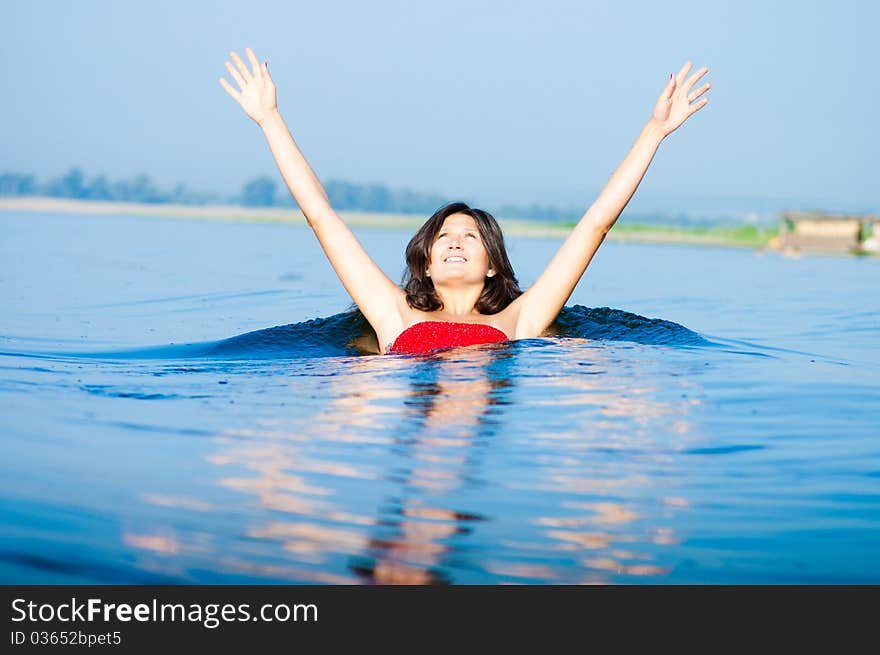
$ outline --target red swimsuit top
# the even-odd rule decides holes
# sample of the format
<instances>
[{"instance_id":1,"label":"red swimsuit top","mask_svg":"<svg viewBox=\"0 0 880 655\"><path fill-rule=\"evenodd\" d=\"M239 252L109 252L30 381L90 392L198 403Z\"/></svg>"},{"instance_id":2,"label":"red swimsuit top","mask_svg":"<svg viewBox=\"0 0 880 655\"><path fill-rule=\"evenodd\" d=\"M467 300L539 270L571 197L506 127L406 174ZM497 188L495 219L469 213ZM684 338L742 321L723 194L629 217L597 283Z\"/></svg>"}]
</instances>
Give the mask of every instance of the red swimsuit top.
<instances>
[{"instance_id":1,"label":"red swimsuit top","mask_svg":"<svg viewBox=\"0 0 880 655\"><path fill-rule=\"evenodd\" d=\"M424 321L413 325L404 330L397 338L388 352L406 354L420 354L427 353L433 350L507 341L507 335L497 328L483 324L462 323L439 321Z\"/></svg>"}]
</instances>

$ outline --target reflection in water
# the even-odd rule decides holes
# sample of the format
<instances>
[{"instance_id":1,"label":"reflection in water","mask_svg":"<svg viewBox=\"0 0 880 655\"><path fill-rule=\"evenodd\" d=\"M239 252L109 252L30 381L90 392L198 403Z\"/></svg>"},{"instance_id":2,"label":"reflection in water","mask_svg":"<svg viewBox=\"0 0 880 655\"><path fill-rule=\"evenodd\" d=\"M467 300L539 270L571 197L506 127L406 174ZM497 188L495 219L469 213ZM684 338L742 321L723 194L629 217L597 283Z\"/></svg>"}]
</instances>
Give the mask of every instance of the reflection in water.
<instances>
[{"instance_id":1,"label":"reflection in water","mask_svg":"<svg viewBox=\"0 0 880 655\"><path fill-rule=\"evenodd\" d=\"M562 516L537 516L533 523L545 529L543 535L555 544L554 551L586 554L577 561L587 575L581 582L604 582L603 572L634 576L667 574L669 568L625 561L651 559L652 555L621 548L616 544L649 543L656 545L678 543L670 528L649 525L658 515L654 507L646 517L637 509L639 498L656 498L658 479L646 473L674 462L674 451L683 447L683 438L693 430L686 418L691 402L672 404L660 399L659 389L639 385L639 380L653 378L638 370L626 370L627 380L607 373L620 363L601 349L590 349L591 361L581 362L590 370L588 375L543 378L540 384L548 387L547 398L536 403L548 407L565 407L566 425L532 434L533 446L538 452L559 452L561 444L566 457L543 457L536 462L542 469L534 484L523 488L555 492L563 498L559 509L568 511ZM658 443L657 438L668 439L671 434L679 438L678 443ZM597 498L591 502L571 500L572 496ZM679 387L693 391L692 384L684 380ZM605 452L612 456L599 459L592 454ZM546 552L547 546L542 543L537 550ZM519 577L534 577L520 572ZM675 506L686 506L686 501Z\"/></svg>"},{"instance_id":2,"label":"reflection in water","mask_svg":"<svg viewBox=\"0 0 880 655\"><path fill-rule=\"evenodd\" d=\"M483 517L445 505L446 498L464 486L480 484L480 464L502 419L504 405L509 404L513 383L511 367L515 354L503 346L446 351L424 359L410 370L410 395L405 401L407 411L395 430L397 455L408 464L393 476L401 491L380 533L371 539L368 554L352 564L352 569L369 580L381 584L425 584L449 582L445 562L460 550L457 545Z\"/></svg>"},{"instance_id":3,"label":"reflection in water","mask_svg":"<svg viewBox=\"0 0 880 655\"><path fill-rule=\"evenodd\" d=\"M289 418L265 418L246 430L227 430L218 440L223 449L208 460L231 471L219 481L241 518L242 534L231 555L217 564L236 574L329 583L430 584L464 582L604 582L626 576L663 576L670 566L658 562L660 547L681 542L666 520L689 506L686 499L663 491L677 455L695 435L689 415L694 400L669 401L669 394L640 382L658 377L638 370L638 359L618 360L612 351L584 342L531 349L527 367L522 346L506 344L451 350L424 357L364 357L340 359L323 380L312 415ZM187 552L187 545L155 535L126 535L126 544L158 554ZM150 504L216 513L216 503L158 493L144 498ZM676 395L694 397L695 385L684 376L677 384ZM527 386L528 404L516 401L520 386ZM299 391L300 380L290 378L291 394ZM256 507L241 501L241 493L256 500Z\"/></svg>"}]
</instances>

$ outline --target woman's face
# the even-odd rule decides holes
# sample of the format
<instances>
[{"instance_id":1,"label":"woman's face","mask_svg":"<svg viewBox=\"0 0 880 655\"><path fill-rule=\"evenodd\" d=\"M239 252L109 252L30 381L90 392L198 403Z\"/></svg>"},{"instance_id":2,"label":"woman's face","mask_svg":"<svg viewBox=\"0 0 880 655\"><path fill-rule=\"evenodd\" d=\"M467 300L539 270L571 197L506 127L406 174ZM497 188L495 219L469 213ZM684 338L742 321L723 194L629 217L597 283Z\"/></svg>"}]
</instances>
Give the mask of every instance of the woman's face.
<instances>
[{"instance_id":1,"label":"woman's face","mask_svg":"<svg viewBox=\"0 0 880 655\"><path fill-rule=\"evenodd\" d=\"M475 220L469 215L455 213L446 218L431 247L428 272L435 285L449 283L483 283L486 277L494 276L495 271L491 268L487 252L484 246Z\"/></svg>"}]
</instances>

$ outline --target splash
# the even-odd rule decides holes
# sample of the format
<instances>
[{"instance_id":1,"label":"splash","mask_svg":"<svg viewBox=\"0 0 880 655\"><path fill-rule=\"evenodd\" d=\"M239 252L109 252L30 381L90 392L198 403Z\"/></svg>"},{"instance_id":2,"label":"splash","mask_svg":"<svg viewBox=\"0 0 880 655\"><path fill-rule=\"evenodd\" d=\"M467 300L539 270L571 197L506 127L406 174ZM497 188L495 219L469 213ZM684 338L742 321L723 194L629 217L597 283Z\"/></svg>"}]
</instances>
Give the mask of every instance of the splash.
<instances>
[{"instance_id":1,"label":"splash","mask_svg":"<svg viewBox=\"0 0 880 655\"><path fill-rule=\"evenodd\" d=\"M147 359L179 360L200 358L230 360L300 359L378 354L378 344L375 333L359 310L352 310L326 317L249 332L218 341L160 346L126 350L78 353L4 353L29 356L124 360ZM592 308L577 305L564 308L544 336L555 338L571 337L601 341L623 341L648 345L685 346L708 346L712 343L683 326L666 320L648 318L621 310L608 308Z\"/></svg>"},{"instance_id":2,"label":"splash","mask_svg":"<svg viewBox=\"0 0 880 655\"><path fill-rule=\"evenodd\" d=\"M590 308L579 305L564 308L548 331L548 335L563 337L573 337L609 341L625 341L648 345L697 346L707 346L711 343L700 335L679 324L666 320L646 317L621 310L606 307Z\"/></svg>"}]
</instances>

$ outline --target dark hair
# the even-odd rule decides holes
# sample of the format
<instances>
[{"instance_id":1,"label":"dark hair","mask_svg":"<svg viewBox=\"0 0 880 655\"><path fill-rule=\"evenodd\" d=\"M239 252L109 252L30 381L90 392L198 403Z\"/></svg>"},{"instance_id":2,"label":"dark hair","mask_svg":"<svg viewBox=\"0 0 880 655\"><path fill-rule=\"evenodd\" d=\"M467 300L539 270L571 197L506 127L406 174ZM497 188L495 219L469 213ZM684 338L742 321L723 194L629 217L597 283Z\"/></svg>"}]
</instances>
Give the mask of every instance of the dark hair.
<instances>
[{"instance_id":1,"label":"dark hair","mask_svg":"<svg viewBox=\"0 0 880 655\"><path fill-rule=\"evenodd\" d=\"M406 259L407 269L404 274L403 285L408 305L412 308L424 311L434 311L442 308L442 303L427 272L431 246L448 216L458 213L472 217L476 223L491 266L495 271L495 275L486 278L482 292L474 308L482 314L494 314L505 308L522 293L507 255L502 232L495 218L487 212L473 208L462 202L453 202L442 207L430 217L412 238L406 248Z\"/></svg>"}]
</instances>

